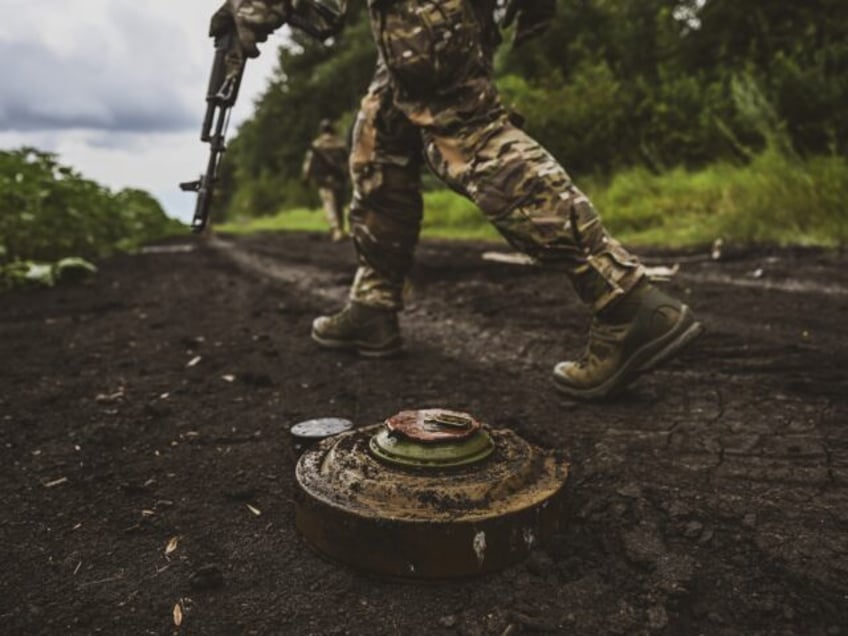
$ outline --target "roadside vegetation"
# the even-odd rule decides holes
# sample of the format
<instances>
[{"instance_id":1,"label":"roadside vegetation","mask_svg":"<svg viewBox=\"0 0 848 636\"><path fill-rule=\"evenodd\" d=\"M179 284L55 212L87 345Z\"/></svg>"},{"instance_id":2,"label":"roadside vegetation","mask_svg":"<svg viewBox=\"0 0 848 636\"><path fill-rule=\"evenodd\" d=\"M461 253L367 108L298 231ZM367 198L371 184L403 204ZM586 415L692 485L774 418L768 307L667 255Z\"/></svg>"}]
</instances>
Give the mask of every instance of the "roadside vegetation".
<instances>
[{"instance_id":1,"label":"roadside vegetation","mask_svg":"<svg viewBox=\"0 0 848 636\"><path fill-rule=\"evenodd\" d=\"M656 174L643 167L627 169L609 177L588 178L579 185L590 195L607 225L619 239L633 245L660 245L677 248L707 246L718 238L729 244L816 245L834 247L848 245L848 162L844 157L836 156L802 159L769 149L745 164L718 162L697 170L679 168ZM422 233L425 237L467 239L498 240L498 233L471 202L448 190L425 192L425 212ZM318 209L298 208L279 212L275 215L240 219L218 226L221 231L235 233L288 230L327 231L323 214Z\"/></svg>"},{"instance_id":2,"label":"roadside vegetation","mask_svg":"<svg viewBox=\"0 0 848 636\"><path fill-rule=\"evenodd\" d=\"M708 244L721 235L725 241L833 245L846 244L846 185L848 181L848 72L848 5L842 0L814 0L804 3L764 3L753 0L661 0L582 2L560 1L557 22L546 35L517 50L502 45L496 60L496 75L505 103L525 117L527 130L546 145L592 197L610 228L625 241L680 246ZM278 51L279 71L234 140L225 163L224 185L214 217L229 229L324 229L316 195L300 178L301 159L322 118L333 118L340 130L348 130L373 70L374 50L364 9L354 2L349 28L327 47L297 35ZM424 236L496 237L472 205L428 181Z\"/></svg>"},{"instance_id":3,"label":"roadside vegetation","mask_svg":"<svg viewBox=\"0 0 848 636\"><path fill-rule=\"evenodd\" d=\"M843 0L810 0L804 3L703 0L615 0L576 2L560 0L558 18L547 34L516 50L502 45L495 60L496 78L506 105L525 119L525 128L554 154L593 200L613 233L628 244L691 247L708 245L720 237L725 243L840 246L848 244L848 46L848 4ZM347 132L373 72L375 53L364 3L352 3L348 28L325 47L296 32L277 51L279 67L250 117L230 142L212 215L218 229L231 232L274 230L327 230L314 188L300 179L302 158L322 119L329 118ZM95 259L183 230L148 193L130 188L115 193L60 163L57 156L30 148L0 152L0 289L22 283L51 284L60 278L89 275ZM423 236L496 240L497 233L473 205L426 176ZM267 45L262 55L275 54Z\"/></svg>"},{"instance_id":4,"label":"roadside vegetation","mask_svg":"<svg viewBox=\"0 0 848 636\"><path fill-rule=\"evenodd\" d=\"M160 238L181 230L182 226L166 216L158 202L146 192L134 189L125 189L115 193L60 163L56 155L29 148L0 152L0 290L19 284L51 285L58 280L71 277L84 277L94 271L94 266L87 260L103 257L118 251L132 250L144 242Z\"/></svg>"}]
</instances>

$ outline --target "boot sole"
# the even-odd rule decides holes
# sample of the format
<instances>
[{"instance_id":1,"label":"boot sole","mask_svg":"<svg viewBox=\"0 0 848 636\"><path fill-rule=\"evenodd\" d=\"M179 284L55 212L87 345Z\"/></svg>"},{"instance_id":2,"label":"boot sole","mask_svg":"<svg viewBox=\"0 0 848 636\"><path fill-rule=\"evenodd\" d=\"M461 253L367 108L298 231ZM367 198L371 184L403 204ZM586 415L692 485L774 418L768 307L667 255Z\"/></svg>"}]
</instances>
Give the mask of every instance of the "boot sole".
<instances>
[{"instance_id":1,"label":"boot sole","mask_svg":"<svg viewBox=\"0 0 848 636\"><path fill-rule=\"evenodd\" d=\"M555 387L560 392L570 397L589 400L607 397L622 389L636 379L641 374L654 370L672 358L704 332L704 326L692 318L691 310L684 305L679 319L673 328L661 337L644 345L633 354L614 375L598 386L583 389L565 385L555 374L553 378Z\"/></svg>"},{"instance_id":2,"label":"boot sole","mask_svg":"<svg viewBox=\"0 0 848 636\"><path fill-rule=\"evenodd\" d=\"M352 351L363 357L370 358L387 358L397 356L403 349L402 342L392 343L379 347L370 346L365 343L353 341L337 340L327 339L319 336L313 331L311 335L312 340L325 349Z\"/></svg>"}]
</instances>

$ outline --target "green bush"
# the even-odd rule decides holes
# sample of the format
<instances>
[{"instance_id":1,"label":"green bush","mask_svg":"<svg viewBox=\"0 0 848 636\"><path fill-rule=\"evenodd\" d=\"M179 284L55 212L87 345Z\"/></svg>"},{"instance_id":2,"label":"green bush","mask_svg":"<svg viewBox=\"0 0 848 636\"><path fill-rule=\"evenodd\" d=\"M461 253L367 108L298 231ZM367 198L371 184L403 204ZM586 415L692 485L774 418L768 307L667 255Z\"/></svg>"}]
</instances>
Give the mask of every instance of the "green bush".
<instances>
[{"instance_id":1,"label":"green bush","mask_svg":"<svg viewBox=\"0 0 848 636\"><path fill-rule=\"evenodd\" d=\"M15 284L48 284L90 270L90 266L79 258L99 258L118 250L129 250L141 244L182 230L182 226L166 216L158 202L146 192L135 189L125 189L115 193L93 181L86 179L69 167L61 165L54 154L42 152L32 148L24 148L17 150L0 152L0 289Z\"/></svg>"},{"instance_id":2,"label":"green bush","mask_svg":"<svg viewBox=\"0 0 848 636\"><path fill-rule=\"evenodd\" d=\"M72 169L59 163L55 155L30 148L0 152L0 263L22 260L55 261L68 256L101 257L117 249L128 249L172 232L181 226L166 216L158 202L145 192L133 189L123 190L115 194L98 183L84 178Z\"/></svg>"}]
</instances>

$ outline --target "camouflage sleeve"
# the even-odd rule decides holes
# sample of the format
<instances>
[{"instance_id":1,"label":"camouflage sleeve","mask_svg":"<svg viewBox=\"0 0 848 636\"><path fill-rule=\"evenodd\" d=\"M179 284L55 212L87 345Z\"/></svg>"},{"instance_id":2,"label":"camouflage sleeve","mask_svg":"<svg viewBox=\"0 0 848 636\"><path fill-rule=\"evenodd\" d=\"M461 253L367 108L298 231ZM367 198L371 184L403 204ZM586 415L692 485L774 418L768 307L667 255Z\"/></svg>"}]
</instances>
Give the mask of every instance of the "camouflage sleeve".
<instances>
[{"instance_id":1,"label":"camouflage sleeve","mask_svg":"<svg viewBox=\"0 0 848 636\"><path fill-rule=\"evenodd\" d=\"M259 55L258 43L264 42L270 34L284 24L291 11L291 0L226 0L213 16L210 26L210 36L217 36L227 32L234 27L237 32L240 45L242 50L247 57L255 57Z\"/></svg>"}]
</instances>

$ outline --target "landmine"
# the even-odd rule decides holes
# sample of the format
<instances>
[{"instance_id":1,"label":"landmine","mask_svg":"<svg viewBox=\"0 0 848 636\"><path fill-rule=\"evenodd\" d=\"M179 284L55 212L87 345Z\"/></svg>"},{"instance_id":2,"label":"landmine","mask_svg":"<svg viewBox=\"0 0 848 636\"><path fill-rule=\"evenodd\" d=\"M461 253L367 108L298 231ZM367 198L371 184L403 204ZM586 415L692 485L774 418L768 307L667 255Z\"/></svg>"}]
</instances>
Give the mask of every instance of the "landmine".
<instances>
[{"instance_id":1,"label":"landmine","mask_svg":"<svg viewBox=\"0 0 848 636\"><path fill-rule=\"evenodd\" d=\"M296 466L295 525L313 548L330 559L382 576L417 579L441 579L489 573L518 562L556 533L562 512L562 496L568 475L568 465L559 453L536 448L510 430L490 430L468 414L441 409L404 411L379 424L329 437L303 453Z\"/></svg>"}]
</instances>

